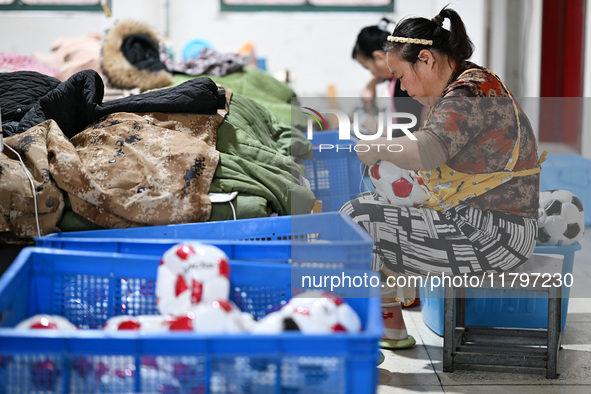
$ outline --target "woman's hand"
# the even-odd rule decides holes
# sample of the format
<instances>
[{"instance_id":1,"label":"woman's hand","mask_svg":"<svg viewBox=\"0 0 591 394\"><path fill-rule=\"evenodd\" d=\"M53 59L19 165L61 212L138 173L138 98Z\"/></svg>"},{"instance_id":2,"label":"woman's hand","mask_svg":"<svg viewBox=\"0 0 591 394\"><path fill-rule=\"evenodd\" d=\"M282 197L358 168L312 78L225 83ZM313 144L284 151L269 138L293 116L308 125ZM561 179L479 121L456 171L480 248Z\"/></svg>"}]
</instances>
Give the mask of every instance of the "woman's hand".
<instances>
[{"instance_id":1,"label":"woman's hand","mask_svg":"<svg viewBox=\"0 0 591 394\"><path fill-rule=\"evenodd\" d=\"M372 140L359 140L355 146L355 150L361 162L367 166L371 166L380 160L384 161L388 161L404 169L420 171L427 169L423 165L419 154L417 142L405 136L403 137L397 137L390 139L383 137Z\"/></svg>"},{"instance_id":2,"label":"woman's hand","mask_svg":"<svg viewBox=\"0 0 591 394\"><path fill-rule=\"evenodd\" d=\"M373 102L376 96L375 86L372 87L366 86L361 90L360 94L360 98L361 98L363 102L369 101Z\"/></svg>"},{"instance_id":3,"label":"woman's hand","mask_svg":"<svg viewBox=\"0 0 591 394\"><path fill-rule=\"evenodd\" d=\"M384 81L384 80L380 78L374 77L364 86L360 93L360 97L363 104L366 110L373 108L375 102L376 96L376 86L380 83Z\"/></svg>"}]
</instances>

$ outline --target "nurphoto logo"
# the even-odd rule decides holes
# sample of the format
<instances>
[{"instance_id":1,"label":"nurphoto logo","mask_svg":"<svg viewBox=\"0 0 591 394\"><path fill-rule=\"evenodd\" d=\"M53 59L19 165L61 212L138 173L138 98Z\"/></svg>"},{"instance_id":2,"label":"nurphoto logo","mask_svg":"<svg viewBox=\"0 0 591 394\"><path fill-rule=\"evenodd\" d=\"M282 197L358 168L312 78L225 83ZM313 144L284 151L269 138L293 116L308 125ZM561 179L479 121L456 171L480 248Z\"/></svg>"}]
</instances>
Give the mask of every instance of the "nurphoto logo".
<instances>
[{"instance_id":1,"label":"nurphoto logo","mask_svg":"<svg viewBox=\"0 0 591 394\"><path fill-rule=\"evenodd\" d=\"M316 110L309 107L303 107L305 113L308 117L307 126L307 139L313 140L314 128L314 124L318 125L321 131L328 130L329 127L323 114L335 115L338 122L339 140L344 140L349 141L354 137L361 141L373 141L381 137L385 137L388 141L392 140L393 130L401 130L410 140L418 140L409 129L413 128L417 123L417 119L414 114L405 112L378 112L378 116L377 129L374 134L368 134L361 131L358 111L353 112L353 123L347 113L343 111L335 109L328 109ZM332 149L341 150L345 149L349 151L353 149L357 152L366 152L370 150L372 146L377 146L378 151L383 148L391 152L399 152L403 150L403 146L395 143L389 144L368 144L359 142L353 146L340 147L333 144L319 144L319 151ZM407 122L398 123L399 119Z\"/></svg>"}]
</instances>

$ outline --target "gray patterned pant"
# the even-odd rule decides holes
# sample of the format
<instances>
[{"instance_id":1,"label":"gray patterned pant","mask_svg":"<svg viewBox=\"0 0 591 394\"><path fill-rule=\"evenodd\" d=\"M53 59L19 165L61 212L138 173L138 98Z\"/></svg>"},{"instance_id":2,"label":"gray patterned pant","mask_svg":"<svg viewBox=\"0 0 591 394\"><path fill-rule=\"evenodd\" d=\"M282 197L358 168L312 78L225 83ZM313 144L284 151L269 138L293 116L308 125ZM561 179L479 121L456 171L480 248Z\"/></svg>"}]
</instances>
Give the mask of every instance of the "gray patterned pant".
<instances>
[{"instance_id":1,"label":"gray patterned pant","mask_svg":"<svg viewBox=\"0 0 591 394\"><path fill-rule=\"evenodd\" d=\"M537 220L508 214L498 211L484 211L461 204L442 213L428 208L402 207L395 206L375 196L370 192L365 192L342 206L341 211L346 212L375 239L373 258L373 269L408 275L435 275L443 273L453 275L461 275L465 273L500 272L513 268L523 263L529 258L533 251L537 234Z\"/></svg>"}]
</instances>

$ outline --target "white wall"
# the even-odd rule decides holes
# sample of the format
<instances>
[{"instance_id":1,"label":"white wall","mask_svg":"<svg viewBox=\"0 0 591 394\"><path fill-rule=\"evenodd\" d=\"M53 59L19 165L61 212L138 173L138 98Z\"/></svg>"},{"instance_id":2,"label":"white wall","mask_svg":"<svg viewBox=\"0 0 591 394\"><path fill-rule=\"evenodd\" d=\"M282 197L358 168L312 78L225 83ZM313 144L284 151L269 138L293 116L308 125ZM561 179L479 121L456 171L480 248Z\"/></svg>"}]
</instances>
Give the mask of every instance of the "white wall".
<instances>
[{"instance_id":1,"label":"white wall","mask_svg":"<svg viewBox=\"0 0 591 394\"><path fill-rule=\"evenodd\" d=\"M293 14L275 13L246 14L242 13L220 13L218 0L211 0L201 4L190 5L186 2L171 1L170 30L175 49L181 50L183 44L193 38L205 37L221 50L231 51L237 49L246 40L254 42L258 56L266 57L268 70L273 73L286 69L290 71L296 92L302 96L326 95L328 84L335 84L339 96L356 96L370 75L350 58L351 52L358 33L365 26L377 23L382 14L364 13L297 13ZM474 57L477 62L483 60L483 0L456 0L451 3L464 18L470 34L478 49ZM432 17L450 1L428 0L396 0L395 12L387 15L390 19L397 20L408 15ZM200 14L199 23L195 22L195 14Z\"/></svg>"},{"instance_id":2,"label":"white wall","mask_svg":"<svg viewBox=\"0 0 591 394\"><path fill-rule=\"evenodd\" d=\"M219 0L113 0L113 18L109 20L104 14L70 13L28 13L0 12L0 52L30 55L34 52L49 53L52 42L60 36L77 37L96 32L102 32L116 20L135 19L148 23L163 37L168 29L170 42L179 57L186 42L196 38L208 39L218 51L236 51L245 41L253 41L257 55L266 58L269 71L274 74L289 69L295 92L302 96L325 96L329 84L335 84L339 97L356 96L370 75L350 58L350 54L359 30L368 25L377 23L383 14L364 13L220 13ZM476 46L473 60L481 64L485 58L484 37L484 22L485 0L395 0L395 12L386 15L395 21L407 15L431 17L448 3L460 13ZM163 7L169 2L169 26L166 26L166 14Z\"/></svg>"},{"instance_id":3,"label":"white wall","mask_svg":"<svg viewBox=\"0 0 591 394\"><path fill-rule=\"evenodd\" d=\"M493 49L505 65L511 62L512 57L516 58L520 76L516 82L520 86L508 86L514 93L520 95L519 100L532 125L535 135L539 136L539 123L541 63L542 6L542 0L521 0L522 11L525 18L522 23L518 23L513 26L507 26L505 22L507 18L506 12L510 12L503 3L517 0L494 0L497 12L494 23L498 27L495 31L498 41L494 43ZM508 40L518 40L516 53L509 53L505 49L506 45L502 44ZM507 71L500 63L497 69ZM503 79L503 74L498 75Z\"/></svg>"}]
</instances>

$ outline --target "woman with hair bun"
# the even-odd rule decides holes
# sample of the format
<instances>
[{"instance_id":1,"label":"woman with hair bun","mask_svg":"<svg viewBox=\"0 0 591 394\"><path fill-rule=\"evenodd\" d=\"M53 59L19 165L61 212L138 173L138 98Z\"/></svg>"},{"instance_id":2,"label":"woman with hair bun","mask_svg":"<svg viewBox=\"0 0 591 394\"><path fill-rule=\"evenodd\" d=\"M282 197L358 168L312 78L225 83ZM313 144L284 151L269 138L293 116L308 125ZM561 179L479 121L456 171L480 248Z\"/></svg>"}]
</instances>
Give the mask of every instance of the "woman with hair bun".
<instances>
[{"instance_id":1,"label":"woman with hair bun","mask_svg":"<svg viewBox=\"0 0 591 394\"><path fill-rule=\"evenodd\" d=\"M387 276L401 274L409 276L458 275L506 271L523 263L532 255L536 239L540 164L545 155L538 159L537 144L528 118L502 81L489 70L469 61L474 49L461 17L452 9L445 7L432 19L417 17L404 19L398 23L385 45L386 63L392 75L400 81L402 89L421 104L431 106L430 112L420 129L411 136L380 138L356 150L361 161L369 167L379 161L389 161L400 167L412 170L429 197L420 207L398 207L383 201L361 196L350 201L341 208L374 237L373 268ZM386 149L391 143L404 149ZM449 30L444 27L444 21L449 21Z\"/></svg>"},{"instance_id":2,"label":"woman with hair bun","mask_svg":"<svg viewBox=\"0 0 591 394\"><path fill-rule=\"evenodd\" d=\"M364 108L374 121L373 123L364 125L373 132L373 126L378 127L373 116L377 115L375 110L376 90L378 85L385 82L389 82L388 90L392 100L392 104L391 108L393 111L411 113L419 119L423 117L423 106L419 103L411 99L407 93L401 89L399 80L392 75L386 63L386 54L383 47L387 44L388 30L388 26L394 23L384 16L377 25L367 26L360 31L357 37L352 53L352 58L371 73L372 77L364 87L361 92L361 98L364 104ZM404 135L402 131L397 130L395 136L400 136ZM417 130L418 126L409 129L413 132Z\"/></svg>"},{"instance_id":3,"label":"woman with hair bun","mask_svg":"<svg viewBox=\"0 0 591 394\"><path fill-rule=\"evenodd\" d=\"M380 83L388 82L388 90L392 100L390 108L393 112L400 112L411 113L419 120L423 119L427 112L425 107L411 98L406 91L402 90L400 81L392 75L386 61L386 53L384 49L389 35L388 27L394 23L387 18L382 18L377 25L367 26L359 32L351 57L371 73L372 77L361 91L361 96L367 116L362 126L371 133L377 130L376 88ZM414 338L408 335L401 311L402 304L406 307L419 306L418 289L414 286L399 287L394 291L390 289L386 289L383 294L387 298L392 298L396 300L384 306L387 310L383 315L388 316L386 328L385 338L381 343L382 347L393 349L407 348L414 346L416 342ZM393 135L399 137L405 134L397 128ZM420 125L417 121L417 125L409 130L414 133Z\"/></svg>"}]
</instances>

